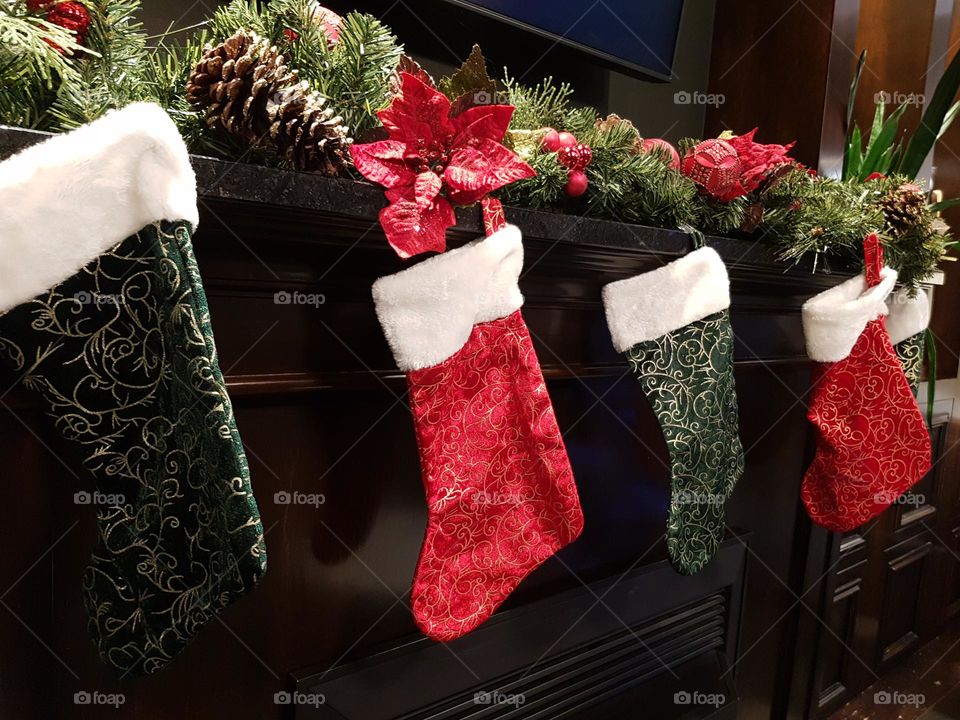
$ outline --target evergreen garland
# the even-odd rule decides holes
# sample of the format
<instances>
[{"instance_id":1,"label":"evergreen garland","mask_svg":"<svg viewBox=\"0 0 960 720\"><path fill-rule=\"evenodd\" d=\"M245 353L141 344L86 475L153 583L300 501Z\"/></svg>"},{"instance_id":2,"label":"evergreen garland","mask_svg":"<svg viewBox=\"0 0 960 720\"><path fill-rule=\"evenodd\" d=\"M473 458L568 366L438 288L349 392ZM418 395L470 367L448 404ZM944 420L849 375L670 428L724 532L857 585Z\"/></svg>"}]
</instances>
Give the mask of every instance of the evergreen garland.
<instances>
[{"instance_id":1,"label":"evergreen garland","mask_svg":"<svg viewBox=\"0 0 960 720\"><path fill-rule=\"evenodd\" d=\"M327 99L355 138L379 125L375 112L389 102L390 91L389 82L402 54L402 48L388 27L369 14L350 13L343 17L337 43L329 43L322 26L317 20L317 4L312 0L274 0L261 9L255 0L234 0L215 11L206 26L180 46L163 44L152 56L150 74L157 101L171 111L191 149L220 157L260 160L275 165L280 163L279 158L259 150L251 152L249 148L224 134L210 131L203 124L200 115L184 101L183 92L187 79L201 57L204 47L222 42L242 28L253 31L277 47L303 80Z\"/></svg>"},{"instance_id":2,"label":"evergreen garland","mask_svg":"<svg viewBox=\"0 0 960 720\"><path fill-rule=\"evenodd\" d=\"M53 131L66 130L98 117L108 110L139 100L152 99L141 81L148 52L145 35L135 17L140 8L139 0L80 0L91 16L91 25L82 46L76 43L71 33L28 11L24 2L17 0L0 0L0 123Z\"/></svg>"},{"instance_id":3,"label":"evergreen garland","mask_svg":"<svg viewBox=\"0 0 960 720\"><path fill-rule=\"evenodd\" d=\"M897 176L867 181L856 179L845 181L815 176L799 165L787 167L753 193L721 203L700 192L692 181L667 165L659 154L639 152L639 132L629 123L616 118L604 120L591 108L574 106L571 88L548 79L531 88L518 85L507 76L503 82L509 103L516 106L509 137L518 152L539 174L506 187L501 196L509 204L577 213L697 233L738 236L774 245L785 262L811 259L816 270L853 269L862 266L862 240L869 232L879 231L888 263L898 270L900 281L912 288L929 277L952 244L948 229L927 204L904 233L892 233L885 223L881 199L908 178ZM575 200L564 196L566 172L557 161L555 154L540 147L544 127L573 132L579 141L593 147L593 159L586 171L589 181L586 193ZM677 144L681 156L698 142L686 138ZM747 230L747 218L756 214L756 226Z\"/></svg>"},{"instance_id":4,"label":"evergreen garland","mask_svg":"<svg viewBox=\"0 0 960 720\"><path fill-rule=\"evenodd\" d=\"M756 191L728 202L714 201L658 153L642 153L640 133L631 123L576 104L570 86L548 78L533 87L522 86L506 74L496 88L499 101L516 106L505 142L536 170L536 176L505 187L498 195L509 204L587 215L690 232L739 236L773 245L787 263L810 257L818 269L858 267L863 236L879 230L889 263L899 270L901 281L912 287L930 276L953 243L949 230L926 201L891 220L891 193L910 180L897 175L869 181L854 172L844 181L813 176L800 166L791 166L771 175ZM151 48L136 18L140 0L81 0L93 21L81 47L70 33L27 10L24 0L0 0L0 123L52 131L66 130L94 119L111 108L142 100L157 102L173 116L192 151L277 166L283 164L277 154L209 129L184 97L184 86L206 47L221 42L241 29L252 30L275 44L307 84L325 97L357 139L380 127L375 112L388 104L402 50L391 30L369 14L351 13L342 18L337 42L328 42L315 0L274 0L261 6L256 0L234 0L215 11L203 27L191 34L163 37ZM592 150L586 193L577 198L566 197L567 170L541 145L545 127L571 132ZM681 156L697 142L685 139L677 144Z\"/></svg>"}]
</instances>

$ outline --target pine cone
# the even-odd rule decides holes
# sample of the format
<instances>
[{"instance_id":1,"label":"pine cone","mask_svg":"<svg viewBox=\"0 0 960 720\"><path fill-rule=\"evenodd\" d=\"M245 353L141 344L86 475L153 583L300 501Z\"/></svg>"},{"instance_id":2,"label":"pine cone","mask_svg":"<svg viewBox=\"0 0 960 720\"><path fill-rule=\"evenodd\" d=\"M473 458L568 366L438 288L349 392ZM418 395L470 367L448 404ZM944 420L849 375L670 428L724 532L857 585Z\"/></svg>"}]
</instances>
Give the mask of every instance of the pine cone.
<instances>
[{"instance_id":1,"label":"pine cone","mask_svg":"<svg viewBox=\"0 0 960 720\"><path fill-rule=\"evenodd\" d=\"M306 82L288 90L273 109L270 136L282 156L295 167L306 170L316 170L328 176L336 176L347 163L348 148L352 142L340 116L335 116L333 110L324 106L324 98L316 92L310 92Z\"/></svg>"},{"instance_id":2,"label":"pine cone","mask_svg":"<svg viewBox=\"0 0 960 720\"><path fill-rule=\"evenodd\" d=\"M242 30L220 44L206 50L186 85L186 98L193 106L205 109L205 121L210 128L221 128L244 139L255 146L264 147L274 144L285 159L298 169L318 170L327 175L337 175L346 163L348 146L352 142L340 118L324 106L324 97L310 90L305 82L299 82L296 70L289 69L277 49L255 33Z\"/></svg>"},{"instance_id":3,"label":"pine cone","mask_svg":"<svg viewBox=\"0 0 960 720\"><path fill-rule=\"evenodd\" d=\"M912 183L905 183L887 193L880 202L884 214L885 224L885 232L893 237L902 236L918 225L923 224L926 200L920 188Z\"/></svg>"}]
</instances>

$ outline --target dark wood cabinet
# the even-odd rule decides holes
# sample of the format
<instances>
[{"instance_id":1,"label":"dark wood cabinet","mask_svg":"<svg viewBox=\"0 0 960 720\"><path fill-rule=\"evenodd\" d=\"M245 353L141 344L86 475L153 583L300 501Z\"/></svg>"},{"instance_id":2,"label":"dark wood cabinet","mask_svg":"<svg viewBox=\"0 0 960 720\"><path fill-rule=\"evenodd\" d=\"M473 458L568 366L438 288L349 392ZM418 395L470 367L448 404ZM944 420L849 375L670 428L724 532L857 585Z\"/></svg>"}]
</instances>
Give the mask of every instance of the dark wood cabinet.
<instances>
[{"instance_id":1,"label":"dark wood cabinet","mask_svg":"<svg viewBox=\"0 0 960 720\"><path fill-rule=\"evenodd\" d=\"M954 544L957 538L949 529L956 526L957 516L949 511L953 485L941 462L949 418L936 417L931 430L934 468L882 515L857 530L843 534L822 533L829 548L824 587L823 624L817 631L811 716L824 718L875 681L882 673L925 642L936 636L951 618L955 600L956 569L960 565L944 557L953 545L941 543L939 537L944 531Z\"/></svg>"}]
</instances>

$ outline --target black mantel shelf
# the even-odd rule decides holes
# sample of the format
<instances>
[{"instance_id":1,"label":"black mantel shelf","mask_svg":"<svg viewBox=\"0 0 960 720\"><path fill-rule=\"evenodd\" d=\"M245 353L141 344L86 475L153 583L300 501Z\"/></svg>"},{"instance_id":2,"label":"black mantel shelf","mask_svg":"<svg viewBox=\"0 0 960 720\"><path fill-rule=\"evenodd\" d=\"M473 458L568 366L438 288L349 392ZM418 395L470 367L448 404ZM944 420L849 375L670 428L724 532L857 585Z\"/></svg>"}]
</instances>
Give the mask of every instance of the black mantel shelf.
<instances>
[{"instance_id":1,"label":"black mantel shelf","mask_svg":"<svg viewBox=\"0 0 960 720\"><path fill-rule=\"evenodd\" d=\"M369 183L341 178L334 178L194 155L191 159L196 173L201 204L205 199L267 205L290 211L325 214L376 223L377 214L385 203L382 189ZM518 225L527 237L560 243L648 253L663 257L683 255L692 248L690 237L681 231L632 224L556 212L509 207L507 213L509 221ZM811 277L813 265L810 261L792 264L777 260L775 248L763 242L736 238L709 236L706 243L716 250L732 270L754 269L789 275L795 284L807 275L812 287L831 285L846 274L840 273L832 278ZM23 129L0 126L0 159L49 137L48 133ZM457 209L457 225L449 232L465 237L473 237L483 232L478 208Z\"/></svg>"}]
</instances>

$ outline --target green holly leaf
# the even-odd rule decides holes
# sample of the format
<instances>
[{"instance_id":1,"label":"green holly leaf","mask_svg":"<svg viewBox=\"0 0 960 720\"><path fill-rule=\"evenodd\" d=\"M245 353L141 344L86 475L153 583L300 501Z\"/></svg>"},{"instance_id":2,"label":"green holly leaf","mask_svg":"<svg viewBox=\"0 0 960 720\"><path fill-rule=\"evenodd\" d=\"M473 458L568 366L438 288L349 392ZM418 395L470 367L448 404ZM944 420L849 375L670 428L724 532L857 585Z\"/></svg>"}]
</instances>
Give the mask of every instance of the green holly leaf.
<instances>
[{"instance_id":1,"label":"green holly leaf","mask_svg":"<svg viewBox=\"0 0 960 720\"><path fill-rule=\"evenodd\" d=\"M446 95L452 102L451 117L473 106L499 103L500 88L496 80L490 78L486 66L486 61L479 46L474 45L468 58L458 70L451 75L440 80L438 89Z\"/></svg>"}]
</instances>

